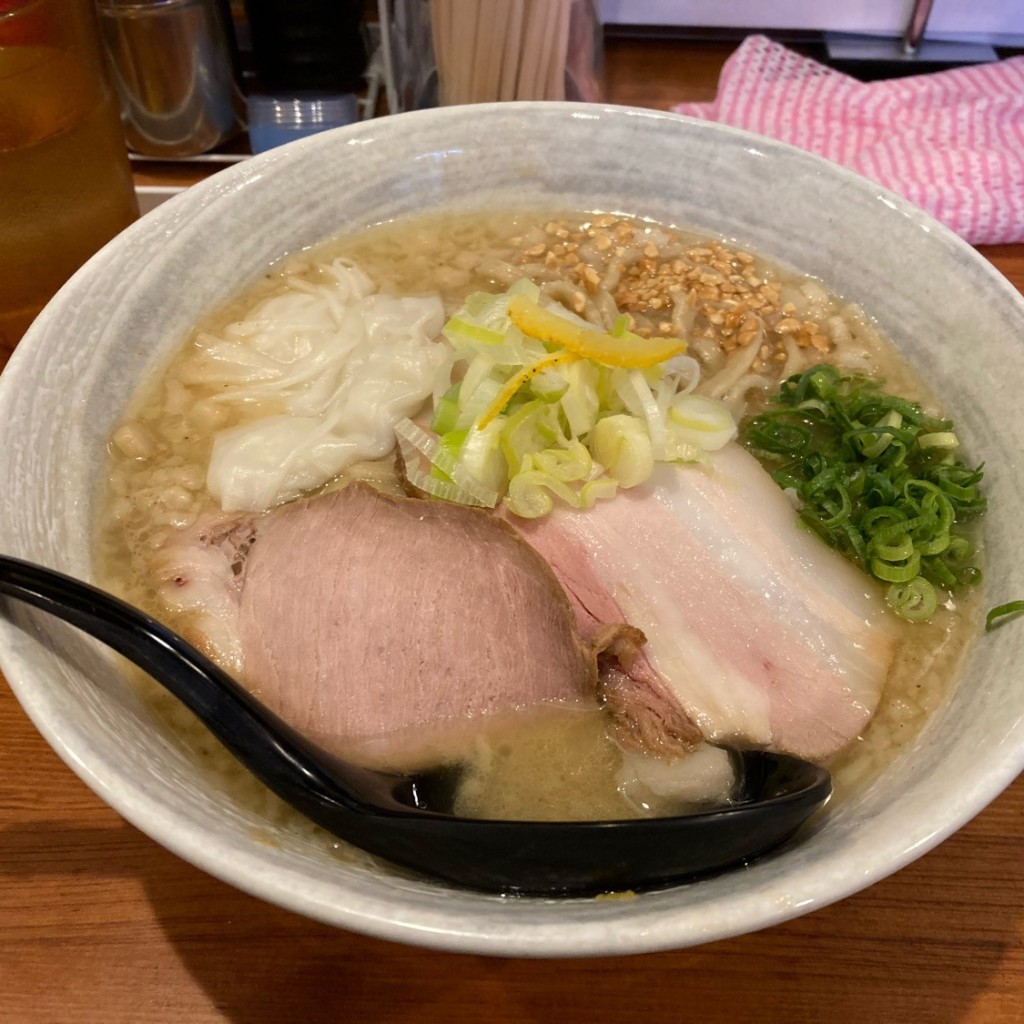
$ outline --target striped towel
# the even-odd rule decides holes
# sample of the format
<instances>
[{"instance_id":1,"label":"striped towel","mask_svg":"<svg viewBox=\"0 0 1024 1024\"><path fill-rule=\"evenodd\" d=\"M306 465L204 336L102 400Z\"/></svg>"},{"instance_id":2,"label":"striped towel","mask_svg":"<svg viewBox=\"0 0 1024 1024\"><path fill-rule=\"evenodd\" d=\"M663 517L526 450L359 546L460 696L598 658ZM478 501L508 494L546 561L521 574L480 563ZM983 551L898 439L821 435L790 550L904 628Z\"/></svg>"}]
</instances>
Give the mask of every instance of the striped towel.
<instances>
[{"instance_id":1,"label":"striped towel","mask_svg":"<svg viewBox=\"0 0 1024 1024\"><path fill-rule=\"evenodd\" d=\"M677 113L719 121L784 141L826 157L884 185L935 216L972 244L1024 242L1024 57L900 79L865 84L793 52L766 37L749 36L723 66L714 102L681 104L672 108Z\"/></svg>"}]
</instances>

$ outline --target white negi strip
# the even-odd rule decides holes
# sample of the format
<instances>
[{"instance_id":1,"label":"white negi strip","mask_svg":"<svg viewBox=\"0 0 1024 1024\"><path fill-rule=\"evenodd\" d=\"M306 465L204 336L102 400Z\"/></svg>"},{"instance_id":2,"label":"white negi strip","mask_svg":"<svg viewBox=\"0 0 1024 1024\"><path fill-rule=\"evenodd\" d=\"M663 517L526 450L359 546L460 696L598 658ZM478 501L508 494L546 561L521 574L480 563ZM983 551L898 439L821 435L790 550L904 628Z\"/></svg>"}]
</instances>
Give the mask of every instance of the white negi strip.
<instances>
[{"instance_id":1,"label":"white negi strip","mask_svg":"<svg viewBox=\"0 0 1024 1024\"><path fill-rule=\"evenodd\" d=\"M398 421L394 428L405 462L405 476L413 486L434 496L458 502L486 507L495 507L500 497L500 493L473 476L452 456L444 452L437 439L423 430L410 420L405 418ZM416 453L423 455L432 465L451 479L450 483L432 477L418 467Z\"/></svg>"},{"instance_id":2,"label":"white negi strip","mask_svg":"<svg viewBox=\"0 0 1024 1024\"><path fill-rule=\"evenodd\" d=\"M216 435L207 474L207 486L226 511L264 510L322 485L355 461L382 457L394 447L396 422L415 413L430 394L435 375L448 349L435 341L443 325L444 311L439 297L396 297L377 293L373 282L357 267L341 259L322 267L317 282L288 276L281 292L260 303L241 321L230 325L219 335L199 335L199 372L207 382L221 385L215 400L266 411Z\"/></svg>"}]
</instances>

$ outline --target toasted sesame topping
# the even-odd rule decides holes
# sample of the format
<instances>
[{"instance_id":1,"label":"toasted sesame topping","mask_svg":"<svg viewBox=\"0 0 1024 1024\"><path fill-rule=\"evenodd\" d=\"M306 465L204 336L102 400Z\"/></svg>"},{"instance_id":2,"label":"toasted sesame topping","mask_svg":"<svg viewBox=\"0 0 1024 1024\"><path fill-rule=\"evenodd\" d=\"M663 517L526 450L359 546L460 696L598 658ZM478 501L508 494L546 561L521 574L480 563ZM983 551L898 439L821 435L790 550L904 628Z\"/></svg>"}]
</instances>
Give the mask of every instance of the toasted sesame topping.
<instances>
[{"instance_id":1,"label":"toasted sesame topping","mask_svg":"<svg viewBox=\"0 0 1024 1024\"><path fill-rule=\"evenodd\" d=\"M670 336L679 332L680 315L694 337L716 339L725 355L756 342L761 345L754 366L779 365L787 360L786 338L801 348L811 347L825 354L833 347L827 332L816 320L801 318L793 302L781 303L782 285L773 269L749 252L715 241L695 245L677 232L613 214L600 214L582 225L553 219L544 226L545 241L520 250L517 262L536 266L538 259L554 281L563 281L573 289L568 302L575 313L582 314L592 299L600 309L608 310L610 297L618 311L631 316L632 327L641 337Z\"/></svg>"}]
</instances>

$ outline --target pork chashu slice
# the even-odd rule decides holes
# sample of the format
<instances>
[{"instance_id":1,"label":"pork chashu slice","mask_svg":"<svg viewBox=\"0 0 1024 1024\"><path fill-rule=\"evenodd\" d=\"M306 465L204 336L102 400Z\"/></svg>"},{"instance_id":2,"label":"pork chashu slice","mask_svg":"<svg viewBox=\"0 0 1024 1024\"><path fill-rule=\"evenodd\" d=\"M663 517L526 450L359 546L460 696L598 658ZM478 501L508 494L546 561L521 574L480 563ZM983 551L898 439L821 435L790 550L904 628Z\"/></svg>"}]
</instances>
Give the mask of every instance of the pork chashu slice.
<instances>
[{"instance_id":1,"label":"pork chashu slice","mask_svg":"<svg viewBox=\"0 0 1024 1024\"><path fill-rule=\"evenodd\" d=\"M571 605L547 562L513 529L489 513L457 505L388 496L360 483L287 506L254 521L242 571L238 618L243 677L256 694L288 722L324 746L370 764L400 767L430 760L447 737L471 720L547 702L574 702L595 698L598 653L615 640L614 628L584 640Z\"/></svg>"}]
</instances>

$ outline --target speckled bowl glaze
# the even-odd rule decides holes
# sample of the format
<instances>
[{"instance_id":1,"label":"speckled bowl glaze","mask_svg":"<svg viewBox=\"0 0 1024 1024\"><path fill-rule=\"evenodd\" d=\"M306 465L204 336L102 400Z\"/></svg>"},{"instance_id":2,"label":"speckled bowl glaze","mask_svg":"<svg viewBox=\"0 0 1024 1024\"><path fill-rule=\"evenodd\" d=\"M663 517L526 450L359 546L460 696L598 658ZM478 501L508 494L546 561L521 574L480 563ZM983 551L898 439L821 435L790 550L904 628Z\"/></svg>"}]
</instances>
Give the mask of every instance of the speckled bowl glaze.
<instances>
[{"instance_id":1,"label":"speckled bowl glaze","mask_svg":"<svg viewBox=\"0 0 1024 1024\"><path fill-rule=\"evenodd\" d=\"M990 604L1022 596L1024 477L1020 397L1024 392L1024 304L1013 288L967 245L926 215L878 187L818 158L749 134L651 111L552 103L450 108L375 120L291 144L231 168L159 207L112 242L72 279L33 325L0 381L0 414L6 439L0 454L0 550L90 578L94 513L108 435L140 379L180 344L190 323L246 286L275 258L325 238L416 211L501 206L577 207L635 213L732 239L815 276L867 309L946 400L971 451L985 455L989 496L987 600ZM693 945L770 926L859 891L922 854L979 812L1024 766L1024 624L1010 625L978 641L951 702L888 771L789 847L745 870L624 901L502 899L344 864L284 833L276 847L253 837L262 822L216 789L155 722L102 648L35 612L8 606L0 619L0 665L22 704L53 747L98 794L144 832L199 867L255 895L331 924L398 941L483 954L565 956L627 953Z\"/></svg>"}]
</instances>

